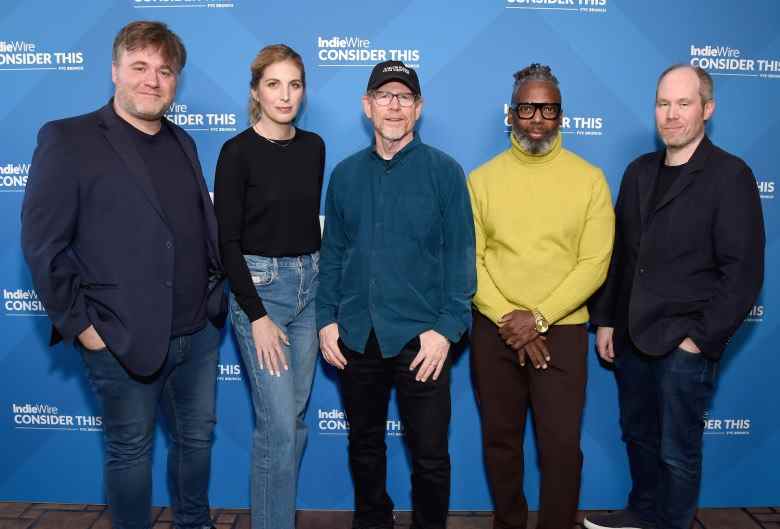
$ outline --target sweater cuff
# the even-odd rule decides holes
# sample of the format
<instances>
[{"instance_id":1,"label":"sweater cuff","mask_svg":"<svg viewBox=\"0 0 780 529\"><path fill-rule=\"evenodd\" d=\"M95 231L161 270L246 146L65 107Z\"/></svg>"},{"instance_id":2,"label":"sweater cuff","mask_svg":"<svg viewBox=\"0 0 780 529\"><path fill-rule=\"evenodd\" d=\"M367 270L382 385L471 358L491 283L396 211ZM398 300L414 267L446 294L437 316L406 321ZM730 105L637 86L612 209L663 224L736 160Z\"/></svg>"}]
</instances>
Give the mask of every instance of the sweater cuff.
<instances>
[{"instance_id":1,"label":"sweater cuff","mask_svg":"<svg viewBox=\"0 0 780 529\"><path fill-rule=\"evenodd\" d=\"M257 303L245 304L247 306L241 306L251 323L267 315L267 312L264 307L261 301L258 299Z\"/></svg>"},{"instance_id":2,"label":"sweater cuff","mask_svg":"<svg viewBox=\"0 0 780 529\"><path fill-rule=\"evenodd\" d=\"M539 311L549 324L552 325L567 315L564 309L554 306L554 304L546 302L543 302L536 307L532 307Z\"/></svg>"}]
</instances>

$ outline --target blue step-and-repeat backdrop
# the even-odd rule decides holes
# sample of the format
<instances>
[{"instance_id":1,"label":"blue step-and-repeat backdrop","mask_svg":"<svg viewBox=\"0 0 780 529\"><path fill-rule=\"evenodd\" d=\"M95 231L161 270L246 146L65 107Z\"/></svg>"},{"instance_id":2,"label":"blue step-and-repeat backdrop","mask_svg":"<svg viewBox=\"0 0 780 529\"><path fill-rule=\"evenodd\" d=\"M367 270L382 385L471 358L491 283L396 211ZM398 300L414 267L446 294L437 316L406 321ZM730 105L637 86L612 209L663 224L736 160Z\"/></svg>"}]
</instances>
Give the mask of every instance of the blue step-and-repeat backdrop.
<instances>
[{"instance_id":1,"label":"blue step-and-repeat backdrop","mask_svg":"<svg viewBox=\"0 0 780 529\"><path fill-rule=\"evenodd\" d=\"M320 133L327 145L326 182L335 163L371 142L370 128L362 116L360 102L372 64L383 59L400 59L419 69L425 103L419 130L423 140L452 154L468 172L509 145L505 119L515 71L534 61L551 65L561 82L564 110L564 146L603 168L615 195L626 163L657 146L653 122L655 79L666 66L680 62L704 66L715 77L717 109L708 130L714 142L744 158L754 170L762 200L767 230L767 275L763 292L721 363L718 390L706 421L702 506L777 505L780 501L778 386L780 332L772 310L780 303L775 267L780 259L778 208L775 201L780 125L780 5L776 0L403 0L390 2L355 0L3 0L0 13L0 323L0 500L104 502L101 473L101 416L83 374L80 358L69 344L48 348L49 324L20 253L20 208L38 128L48 120L88 112L106 103L113 91L110 74L112 38L123 25L136 18L165 20L184 40L190 57L167 117L187 129L197 142L206 177L211 187L218 153L223 142L247 127L248 66L261 46L284 41L302 54L307 68L308 95L298 126ZM332 369L320 362L307 415L310 437L302 467L298 501L300 509L352 508L352 489L347 467L346 424ZM614 377L591 355L582 447L585 455L581 508L622 507L629 484L625 451L620 439ZM213 505L247 506L252 408L232 333L225 329L219 368L218 414L211 487ZM471 386L467 348L456 360L452 377L453 417L451 429L452 509L490 510L491 504L483 469L478 415ZM397 410L393 405L387 422L389 490L398 508L410 508L409 463ZM154 504L169 503L164 478L165 436L161 428L154 453ZM531 506L537 506L539 477L529 430L526 488Z\"/></svg>"}]
</instances>

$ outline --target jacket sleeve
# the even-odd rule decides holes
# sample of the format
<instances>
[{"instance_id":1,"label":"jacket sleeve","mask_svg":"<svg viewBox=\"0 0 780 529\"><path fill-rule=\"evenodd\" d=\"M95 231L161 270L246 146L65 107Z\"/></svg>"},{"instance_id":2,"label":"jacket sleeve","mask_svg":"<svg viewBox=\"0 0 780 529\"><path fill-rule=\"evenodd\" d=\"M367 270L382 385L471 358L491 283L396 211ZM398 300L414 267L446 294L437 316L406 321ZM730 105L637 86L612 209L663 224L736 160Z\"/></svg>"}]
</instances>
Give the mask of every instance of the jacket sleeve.
<instances>
[{"instance_id":1,"label":"jacket sleeve","mask_svg":"<svg viewBox=\"0 0 780 529\"><path fill-rule=\"evenodd\" d=\"M51 122L41 128L32 161L22 208L21 222L22 226L21 240L23 253L30 270L34 287L52 322L64 339L71 340L91 325L86 312L85 298L82 290L82 279L71 248L77 228L79 207L79 189L72 161L73 153L65 136L58 128L57 123Z\"/></svg>"},{"instance_id":2,"label":"jacket sleeve","mask_svg":"<svg viewBox=\"0 0 780 529\"><path fill-rule=\"evenodd\" d=\"M615 312L624 271L624 256L625 248L622 234L624 227L622 221L625 217L624 210L626 206L630 175L632 171L632 163L626 170L621 181L617 200L615 206L615 232L613 250L606 278L603 284L589 300L588 306L591 323L597 326L615 327Z\"/></svg>"},{"instance_id":3,"label":"jacket sleeve","mask_svg":"<svg viewBox=\"0 0 780 529\"><path fill-rule=\"evenodd\" d=\"M706 305L689 333L690 337L704 353L720 353L749 312L759 293L763 282L765 239L763 217L760 199L755 179L750 168L743 164L741 170L734 176L724 180L717 203L712 234L716 264L720 272L720 281L716 292Z\"/></svg>"}]
</instances>

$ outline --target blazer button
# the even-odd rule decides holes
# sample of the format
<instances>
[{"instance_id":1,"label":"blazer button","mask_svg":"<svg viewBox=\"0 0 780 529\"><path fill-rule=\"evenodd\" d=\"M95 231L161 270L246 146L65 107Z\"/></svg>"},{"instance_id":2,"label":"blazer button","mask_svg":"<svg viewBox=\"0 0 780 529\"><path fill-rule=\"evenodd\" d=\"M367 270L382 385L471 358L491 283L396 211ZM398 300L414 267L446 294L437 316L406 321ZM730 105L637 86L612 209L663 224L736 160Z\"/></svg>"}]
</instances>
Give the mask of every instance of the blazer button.
<instances>
[{"instance_id":1,"label":"blazer button","mask_svg":"<svg viewBox=\"0 0 780 529\"><path fill-rule=\"evenodd\" d=\"M643 267L639 269L639 273L641 274L645 274L646 270L647 269Z\"/></svg>"},{"instance_id":2,"label":"blazer button","mask_svg":"<svg viewBox=\"0 0 780 529\"><path fill-rule=\"evenodd\" d=\"M165 281L164 283L166 287L170 287L169 288L173 286L173 282L171 281Z\"/></svg>"},{"instance_id":3,"label":"blazer button","mask_svg":"<svg viewBox=\"0 0 780 529\"><path fill-rule=\"evenodd\" d=\"M173 243L170 241L166 241L166 247L169 249L173 247Z\"/></svg>"}]
</instances>

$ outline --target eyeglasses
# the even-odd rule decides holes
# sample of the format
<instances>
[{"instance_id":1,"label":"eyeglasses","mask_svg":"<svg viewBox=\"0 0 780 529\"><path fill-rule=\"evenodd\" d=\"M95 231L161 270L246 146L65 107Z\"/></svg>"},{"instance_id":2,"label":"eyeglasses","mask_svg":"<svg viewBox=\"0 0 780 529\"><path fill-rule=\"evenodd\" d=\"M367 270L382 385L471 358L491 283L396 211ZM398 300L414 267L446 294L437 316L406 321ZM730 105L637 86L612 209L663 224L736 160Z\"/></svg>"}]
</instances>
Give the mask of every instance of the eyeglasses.
<instances>
[{"instance_id":1,"label":"eyeglasses","mask_svg":"<svg viewBox=\"0 0 780 529\"><path fill-rule=\"evenodd\" d=\"M401 107L411 107L417 99L416 95L412 93L395 93L379 90L371 92L371 96L378 106L389 106L394 98L397 98L398 102Z\"/></svg>"},{"instance_id":2,"label":"eyeglasses","mask_svg":"<svg viewBox=\"0 0 780 529\"><path fill-rule=\"evenodd\" d=\"M519 119L533 119L538 109L541 113L541 117L547 120L555 120L560 116L561 110L561 103L544 103L521 102L512 107L512 108Z\"/></svg>"}]
</instances>

